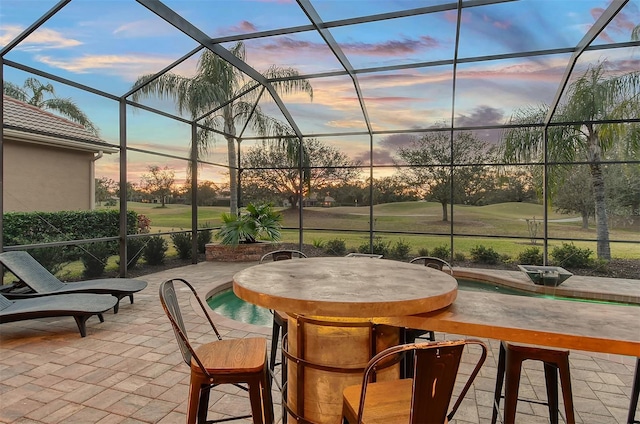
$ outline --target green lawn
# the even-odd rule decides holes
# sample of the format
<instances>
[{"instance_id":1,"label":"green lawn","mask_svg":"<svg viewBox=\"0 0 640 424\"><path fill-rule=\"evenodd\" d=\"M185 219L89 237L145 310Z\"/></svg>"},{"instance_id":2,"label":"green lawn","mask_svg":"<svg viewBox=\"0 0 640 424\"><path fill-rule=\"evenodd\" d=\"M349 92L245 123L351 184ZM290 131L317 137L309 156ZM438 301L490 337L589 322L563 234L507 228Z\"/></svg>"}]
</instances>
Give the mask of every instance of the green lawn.
<instances>
[{"instance_id":1,"label":"green lawn","mask_svg":"<svg viewBox=\"0 0 640 424\"><path fill-rule=\"evenodd\" d=\"M476 245L492 246L497 252L513 257L530 246L528 220L541 220L543 216L543 206L527 203L505 203L485 206L454 205L454 231L463 235L455 237L455 251L466 254ZM311 244L336 239L343 239L349 249L355 249L369 240L368 234L350 233L330 230L355 230L369 232L369 207L349 207L328 208L316 207L304 209L304 243ZM443 222L441 205L429 202L403 202L373 206L375 231L427 232L449 233L451 222ZM187 205L168 205L163 209L156 204L130 203L128 208L151 218L151 233L186 229L191 227L191 207ZM588 230L582 230L580 217L553 213L549 213L549 236L556 238L576 238L595 239L596 233L593 223ZM422 248L429 248L449 244L450 236L431 236L407 234L401 235L384 234L384 238L393 244L400 240L410 245L414 255ZM224 207L198 207L199 226L215 227L221 224L220 215L228 209ZM640 259L640 243L611 243L612 255L617 258ZM610 238L639 242L638 228L610 228ZM283 210L283 226L290 228L298 228L298 210ZM298 243L298 230L286 230L284 234L284 241ZM479 237L486 234L500 236L520 236L528 239L488 238ZM579 246L596 250L596 242L575 242ZM542 236L543 229L541 223L537 235ZM326 229L330 231L315 231L311 229ZM552 242L551 248L561 242Z\"/></svg>"}]
</instances>

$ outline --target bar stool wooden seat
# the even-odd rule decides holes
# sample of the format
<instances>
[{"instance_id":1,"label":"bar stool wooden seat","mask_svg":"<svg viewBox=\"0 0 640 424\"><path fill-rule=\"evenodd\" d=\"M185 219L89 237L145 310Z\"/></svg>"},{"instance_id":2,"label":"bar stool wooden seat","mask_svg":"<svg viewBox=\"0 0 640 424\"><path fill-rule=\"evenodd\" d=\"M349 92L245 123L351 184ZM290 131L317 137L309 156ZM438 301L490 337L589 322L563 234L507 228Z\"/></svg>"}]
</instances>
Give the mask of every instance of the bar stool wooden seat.
<instances>
[{"instance_id":1,"label":"bar stool wooden seat","mask_svg":"<svg viewBox=\"0 0 640 424\"><path fill-rule=\"evenodd\" d=\"M558 424L558 373L560 377L567 424L575 424L575 419L573 405L569 365L569 351L543 348L536 346L516 344L502 341L500 348L498 367L494 397L493 413L491 423L495 424L499 411L499 405L502 394L503 381L505 389L504 424L511 424L515 423L516 407L518 400L548 405L550 420L551 424ZM547 402L523 399L518 398L519 387L522 363L526 360L543 361L547 395Z\"/></svg>"},{"instance_id":2,"label":"bar stool wooden seat","mask_svg":"<svg viewBox=\"0 0 640 424\"><path fill-rule=\"evenodd\" d=\"M451 420L465 397L487 356L487 348L483 342L476 340L458 340L407 344L391 347L383 351L370 360L364 372L362 384L345 387L343 394L343 422L350 424L384 424L399 423L422 424L445 424ZM414 374L405 379L382 381L373 381L379 368L383 368L390 359L411 352L415 360ZM470 345L477 345L481 349L474 368L451 409L449 407L453 393L464 348Z\"/></svg>"},{"instance_id":3,"label":"bar stool wooden seat","mask_svg":"<svg viewBox=\"0 0 640 424\"><path fill-rule=\"evenodd\" d=\"M265 338L250 338L226 340L222 339L194 288L185 280L177 278L161 283L159 290L161 304L173 328L181 353L186 364L190 366L191 371L187 415L187 424L206 424L253 417L253 424L273 424L274 416L269 373L267 365ZM190 344L183 318L179 306L174 283L182 284L190 289L201 308L218 340L203 344L195 348ZM215 420L207 420L207 416L210 390L220 384L231 384L243 390L248 391L251 408L251 415L228 417Z\"/></svg>"}]
</instances>

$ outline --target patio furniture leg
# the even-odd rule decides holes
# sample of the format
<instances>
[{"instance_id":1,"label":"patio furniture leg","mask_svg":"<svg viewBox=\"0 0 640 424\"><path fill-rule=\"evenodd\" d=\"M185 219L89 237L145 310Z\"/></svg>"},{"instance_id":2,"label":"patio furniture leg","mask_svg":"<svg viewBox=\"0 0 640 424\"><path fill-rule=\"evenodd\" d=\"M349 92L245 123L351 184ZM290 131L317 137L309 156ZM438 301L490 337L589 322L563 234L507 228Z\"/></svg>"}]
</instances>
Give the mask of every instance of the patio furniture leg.
<instances>
[{"instance_id":1,"label":"patio furniture leg","mask_svg":"<svg viewBox=\"0 0 640 424\"><path fill-rule=\"evenodd\" d=\"M636 424L640 423L640 421L635 420L635 415L638 403L638 400L640 392L640 356L636 361L636 366L633 385L632 388L631 400L628 415L627 424Z\"/></svg>"}]
</instances>

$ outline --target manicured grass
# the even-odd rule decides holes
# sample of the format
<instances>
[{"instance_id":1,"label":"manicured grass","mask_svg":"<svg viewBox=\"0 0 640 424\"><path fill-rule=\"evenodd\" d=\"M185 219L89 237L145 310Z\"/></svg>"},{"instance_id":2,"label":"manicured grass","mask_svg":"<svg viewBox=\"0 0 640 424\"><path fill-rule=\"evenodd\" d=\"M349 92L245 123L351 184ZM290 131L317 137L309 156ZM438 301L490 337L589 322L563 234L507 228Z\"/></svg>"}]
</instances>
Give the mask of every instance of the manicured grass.
<instances>
[{"instance_id":1,"label":"manicured grass","mask_svg":"<svg viewBox=\"0 0 640 424\"><path fill-rule=\"evenodd\" d=\"M515 257L523 250L534 245L529 241L530 231L526 220L541 220L544 214L542 205L526 203L505 203L485 206L454 205L454 232L463 234L455 237L454 251L468 256L470 249L478 245L494 248L498 253ZM369 207L304 208L304 243L309 244L336 239L344 239L348 249L355 250L361 245L369 242ZM448 233L451 228L450 222L442 222L442 205L430 202L401 202L374 206L374 230L379 231ZM156 204L131 203L128 208L151 218L151 233L191 228L191 207L187 205L168 205L163 209ZM582 230L580 218L551 212L549 216L548 232L552 238L576 238L595 239L596 233L593 223L588 230ZM415 256L420 248L432 249L437 246L448 245L450 240L449 235L439 236L384 234L384 240L394 244L401 240L410 245ZM223 207L199 207L198 212L200 226L215 227L221 224L220 215L229 209ZM640 259L640 243L611 243L612 255L617 258ZM638 241L638 228L610 228L611 239ZM299 228L298 210L283 210L283 227ZM286 230L284 234L284 241L298 243L298 230ZM595 242L575 242L576 246L590 248L595 254L596 246ZM501 236L520 236L526 239L491 238L480 237L487 234ZM356 230L364 233L351 233L336 230ZM537 234L542 237L543 230L541 222ZM559 246L562 242L551 242L550 246ZM314 232L313 228L330 230Z\"/></svg>"}]
</instances>

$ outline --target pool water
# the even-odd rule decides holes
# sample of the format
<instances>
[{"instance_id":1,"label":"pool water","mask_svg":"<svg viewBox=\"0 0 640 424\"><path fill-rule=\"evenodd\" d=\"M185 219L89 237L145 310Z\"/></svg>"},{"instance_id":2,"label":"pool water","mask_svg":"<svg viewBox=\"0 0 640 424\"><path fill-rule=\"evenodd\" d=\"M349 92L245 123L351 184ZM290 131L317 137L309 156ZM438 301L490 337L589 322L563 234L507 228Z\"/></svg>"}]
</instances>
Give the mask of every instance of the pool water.
<instances>
[{"instance_id":1,"label":"pool water","mask_svg":"<svg viewBox=\"0 0 640 424\"><path fill-rule=\"evenodd\" d=\"M245 323L270 327L272 325L273 315L268 309L248 303L240 299L233 293L232 289L227 289L216 294L207 300L208 304L214 312L230 319Z\"/></svg>"},{"instance_id":2,"label":"pool water","mask_svg":"<svg viewBox=\"0 0 640 424\"><path fill-rule=\"evenodd\" d=\"M223 316L240 322L270 327L272 324L273 315L268 309L251 304L244 301L235 296L231 288L220 292L208 299L207 302L213 311ZM458 286L460 290L491 292L505 294L525 296L536 296L536 294L481 282L469 280L458 279Z\"/></svg>"}]
</instances>

